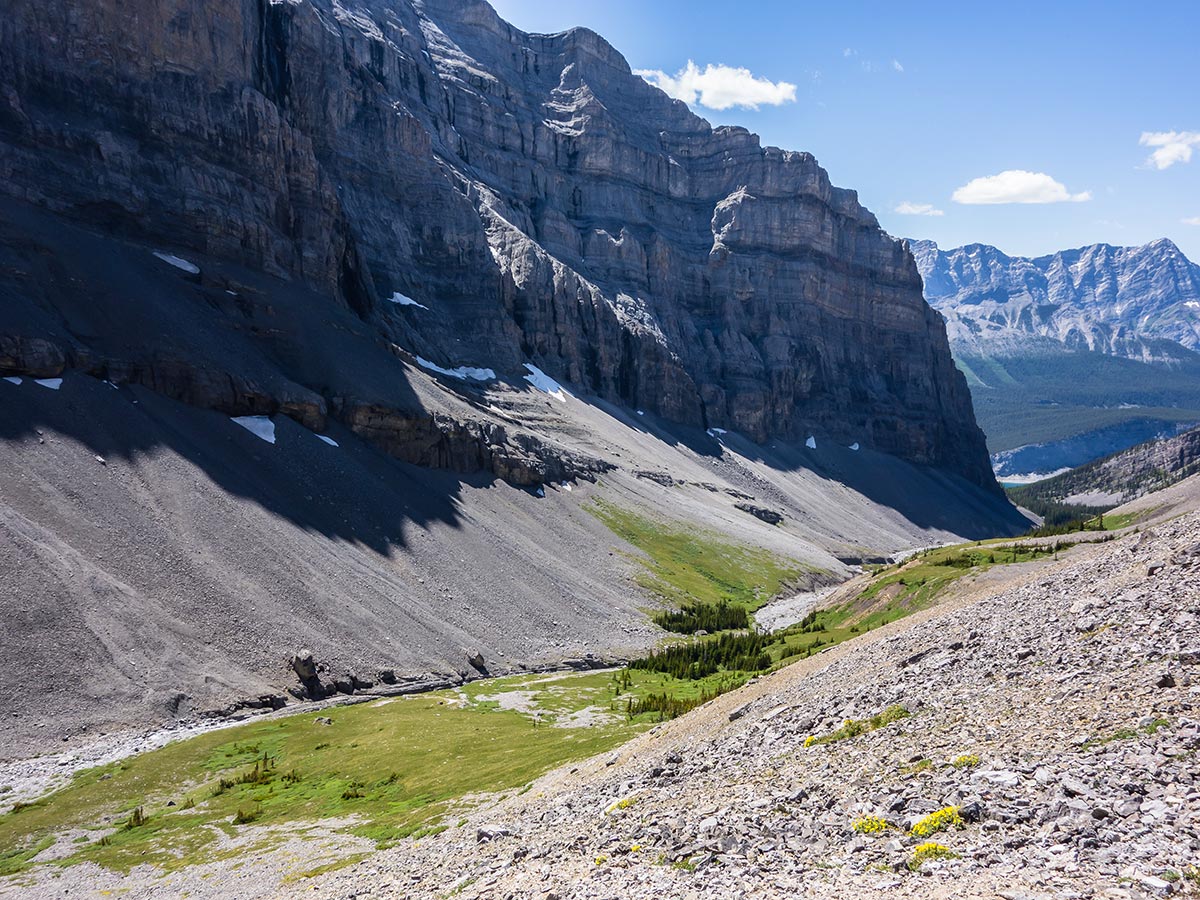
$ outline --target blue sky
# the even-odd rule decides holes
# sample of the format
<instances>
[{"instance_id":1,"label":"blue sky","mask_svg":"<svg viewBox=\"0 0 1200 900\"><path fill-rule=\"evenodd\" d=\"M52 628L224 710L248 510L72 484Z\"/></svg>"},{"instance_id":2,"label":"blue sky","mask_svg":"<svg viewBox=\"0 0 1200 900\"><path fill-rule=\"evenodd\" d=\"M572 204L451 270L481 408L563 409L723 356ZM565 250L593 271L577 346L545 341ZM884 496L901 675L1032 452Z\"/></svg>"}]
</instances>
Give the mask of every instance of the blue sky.
<instances>
[{"instance_id":1,"label":"blue sky","mask_svg":"<svg viewBox=\"0 0 1200 900\"><path fill-rule=\"evenodd\" d=\"M603 34L637 69L662 72L673 92L700 86L711 90L688 98L694 110L715 123L741 124L762 135L765 143L813 152L839 186L853 188L891 234L934 239L945 248L973 242L992 243L1010 254L1038 255L1090 243L1137 244L1168 236L1194 261L1200 261L1200 1L1135 3L1045 1L1038 3L805 3L768 0L731 4L724 0L494 0L500 15L527 31L552 32L583 24ZM677 81L690 60L702 74L709 65L749 69L759 84L724 69ZM761 101L757 110L739 104L720 110L704 107L740 99ZM940 215L902 214L903 205L940 211ZM1052 202L998 202L1017 198Z\"/></svg>"}]
</instances>

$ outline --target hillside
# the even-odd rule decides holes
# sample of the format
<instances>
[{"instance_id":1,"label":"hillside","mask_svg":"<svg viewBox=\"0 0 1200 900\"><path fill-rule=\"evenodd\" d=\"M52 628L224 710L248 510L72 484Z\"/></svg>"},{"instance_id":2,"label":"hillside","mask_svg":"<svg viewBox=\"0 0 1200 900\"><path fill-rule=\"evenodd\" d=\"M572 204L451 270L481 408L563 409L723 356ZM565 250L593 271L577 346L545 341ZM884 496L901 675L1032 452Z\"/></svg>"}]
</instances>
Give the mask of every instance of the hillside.
<instances>
[{"instance_id":1,"label":"hillside","mask_svg":"<svg viewBox=\"0 0 1200 900\"><path fill-rule=\"evenodd\" d=\"M1043 504L1057 504L1069 506L1108 507L1119 505L1153 493L1185 479L1200 471L1200 429L1193 429L1174 437L1146 442L1079 467L1063 474L1023 487L1008 490L1014 501L1035 511Z\"/></svg>"},{"instance_id":2,"label":"hillside","mask_svg":"<svg viewBox=\"0 0 1200 900\"><path fill-rule=\"evenodd\" d=\"M147 822L120 831L121 812L95 827L112 841L38 851L82 854L67 867L37 867L19 876L21 896L34 898L88 890L161 891L243 900L304 895L618 897L816 894L823 896L1005 896L1010 893L1119 891L1137 898L1195 891L1200 798L1193 758L1200 741L1194 686L1200 655L1191 640L1200 625L1200 482L1194 477L1167 490L1184 504L1117 538L962 579L937 604L771 673L680 718L530 781L530 762L499 775L502 789L441 808L443 825L374 843L387 832L352 815L307 832L290 821L241 821L227 827L222 849L236 851L236 862L209 852L196 859L185 822L226 801L226 791L288 793L317 804L316 755L330 746L343 769L369 751L348 752L365 733L387 742L434 717L444 729L473 729L479 741L502 739L546 753L568 741L582 751L612 738L599 720L541 718L535 709L568 709L584 695L604 700L619 683L607 672L578 687L547 677L476 692L382 703L249 725L85 772L64 793L0 819L2 833L113 804L130 786L140 791ZM274 769L213 792L176 779L204 763L210 779L231 766L243 772L267 743L279 757ZM428 773L416 760L391 778L363 783L328 812L380 809L372 799L398 779L419 789ZM146 853L172 833L187 855ZM124 874L96 863L155 863ZM474 758L491 767L494 754L486 742ZM183 811L163 805L186 796ZM168 759L186 766L162 773ZM475 770L458 764L455 779Z\"/></svg>"}]
</instances>

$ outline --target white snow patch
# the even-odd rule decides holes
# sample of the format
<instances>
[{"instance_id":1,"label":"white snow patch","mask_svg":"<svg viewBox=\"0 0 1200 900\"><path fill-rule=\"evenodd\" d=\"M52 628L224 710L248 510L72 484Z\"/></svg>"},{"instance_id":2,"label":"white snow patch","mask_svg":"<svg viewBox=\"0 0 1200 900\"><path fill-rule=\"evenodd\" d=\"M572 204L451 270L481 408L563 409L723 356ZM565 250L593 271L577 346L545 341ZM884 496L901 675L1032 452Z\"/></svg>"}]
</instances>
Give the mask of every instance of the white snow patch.
<instances>
[{"instance_id":1,"label":"white snow patch","mask_svg":"<svg viewBox=\"0 0 1200 900\"><path fill-rule=\"evenodd\" d=\"M428 311L428 307L397 291L389 298L390 302L403 306L414 306Z\"/></svg>"},{"instance_id":2,"label":"white snow patch","mask_svg":"<svg viewBox=\"0 0 1200 900\"><path fill-rule=\"evenodd\" d=\"M190 274L195 275L200 273L199 267L189 261L173 255L158 251L154 251L154 256L167 263Z\"/></svg>"},{"instance_id":3,"label":"white snow patch","mask_svg":"<svg viewBox=\"0 0 1200 900\"><path fill-rule=\"evenodd\" d=\"M276 443L275 426L272 420L266 416L244 416L242 417L231 417L231 421L244 428L261 439L272 444Z\"/></svg>"},{"instance_id":4,"label":"white snow patch","mask_svg":"<svg viewBox=\"0 0 1200 900\"><path fill-rule=\"evenodd\" d=\"M1200 310L1200 301L1185 301L1184 305L1187 307Z\"/></svg>"},{"instance_id":5,"label":"white snow patch","mask_svg":"<svg viewBox=\"0 0 1200 900\"><path fill-rule=\"evenodd\" d=\"M314 435L320 440L331 446L335 447L339 447L339 444L333 439L325 435L318 434Z\"/></svg>"},{"instance_id":6,"label":"white snow patch","mask_svg":"<svg viewBox=\"0 0 1200 900\"><path fill-rule=\"evenodd\" d=\"M858 442L854 442L853 444L849 446L849 449L853 451L860 451L860 445Z\"/></svg>"},{"instance_id":7,"label":"white snow patch","mask_svg":"<svg viewBox=\"0 0 1200 900\"><path fill-rule=\"evenodd\" d=\"M15 376L6 376L3 380L15 385L20 385L22 382L22 378Z\"/></svg>"},{"instance_id":8,"label":"white snow patch","mask_svg":"<svg viewBox=\"0 0 1200 900\"><path fill-rule=\"evenodd\" d=\"M527 363L523 365L530 373L523 377L537 390L545 393L564 403L568 400L566 392L558 383L532 364Z\"/></svg>"},{"instance_id":9,"label":"white snow patch","mask_svg":"<svg viewBox=\"0 0 1200 900\"><path fill-rule=\"evenodd\" d=\"M1070 471L1070 467L1064 467L1051 472L1040 472L1024 473L1009 475L996 475L997 480L1003 485L1007 486L1012 485L1025 485L1048 479L1064 473Z\"/></svg>"},{"instance_id":10,"label":"white snow patch","mask_svg":"<svg viewBox=\"0 0 1200 900\"><path fill-rule=\"evenodd\" d=\"M496 379L496 372L490 368L485 368L461 366L451 369L443 368L430 361L418 356L415 361L422 367L431 371L461 380L471 379L481 381Z\"/></svg>"},{"instance_id":11,"label":"white snow patch","mask_svg":"<svg viewBox=\"0 0 1200 900\"><path fill-rule=\"evenodd\" d=\"M712 438L717 438L721 435L728 434L727 430L721 428L713 427L708 429L707 428L707 432Z\"/></svg>"},{"instance_id":12,"label":"white snow patch","mask_svg":"<svg viewBox=\"0 0 1200 900\"><path fill-rule=\"evenodd\" d=\"M35 383L52 390L59 390L63 382L63 378L50 378L48 379L35 379Z\"/></svg>"},{"instance_id":13,"label":"white snow patch","mask_svg":"<svg viewBox=\"0 0 1200 900\"><path fill-rule=\"evenodd\" d=\"M108 385L111 388L115 390L119 390L118 386L109 380L104 380L104 384Z\"/></svg>"},{"instance_id":14,"label":"white snow patch","mask_svg":"<svg viewBox=\"0 0 1200 900\"><path fill-rule=\"evenodd\" d=\"M817 447L815 437L810 435L805 442L805 446L810 449L816 449Z\"/></svg>"},{"instance_id":15,"label":"white snow patch","mask_svg":"<svg viewBox=\"0 0 1200 900\"><path fill-rule=\"evenodd\" d=\"M545 498L545 493L544 486L539 486L536 492L536 496L540 498Z\"/></svg>"},{"instance_id":16,"label":"white snow patch","mask_svg":"<svg viewBox=\"0 0 1200 900\"><path fill-rule=\"evenodd\" d=\"M562 489L568 492L573 492L573 486L567 482L563 482L559 485Z\"/></svg>"},{"instance_id":17,"label":"white snow patch","mask_svg":"<svg viewBox=\"0 0 1200 900\"><path fill-rule=\"evenodd\" d=\"M644 414L645 414L643 410L637 410L636 413L639 416L644 416Z\"/></svg>"}]
</instances>

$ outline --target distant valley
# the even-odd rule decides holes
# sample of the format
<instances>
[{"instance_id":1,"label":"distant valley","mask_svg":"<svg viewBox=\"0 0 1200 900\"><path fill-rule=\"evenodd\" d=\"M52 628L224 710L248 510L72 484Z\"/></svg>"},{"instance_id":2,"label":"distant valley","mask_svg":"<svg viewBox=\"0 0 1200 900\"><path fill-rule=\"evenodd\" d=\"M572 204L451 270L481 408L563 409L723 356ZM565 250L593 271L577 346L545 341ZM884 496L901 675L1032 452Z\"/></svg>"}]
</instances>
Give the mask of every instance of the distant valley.
<instances>
[{"instance_id":1,"label":"distant valley","mask_svg":"<svg viewBox=\"0 0 1200 900\"><path fill-rule=\"evenodd\" d=\"M1200 268L1167 239L1138 247L1091 246L1036 258L1010 257L994 247L976 244L944 251L928 240L909 243L924 281L926 299L945 317L952 352L971 389L977 417L986 434L994 468L1001 479L1049 473L1076 466L1156 437L1169 437L1200 420Z\"/></svg>"}]
</instances>

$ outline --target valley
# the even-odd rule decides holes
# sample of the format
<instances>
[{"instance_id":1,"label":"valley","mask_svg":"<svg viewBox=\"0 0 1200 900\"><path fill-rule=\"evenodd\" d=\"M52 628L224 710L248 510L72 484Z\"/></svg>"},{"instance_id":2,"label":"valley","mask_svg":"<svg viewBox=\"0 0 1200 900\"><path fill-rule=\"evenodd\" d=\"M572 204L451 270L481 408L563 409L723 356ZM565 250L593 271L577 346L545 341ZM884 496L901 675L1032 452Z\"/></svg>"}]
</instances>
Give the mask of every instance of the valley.
<instances>
[{"instance_id":1,"label":"valley","mask_svg":"<svg viewBox=\"0 0 1200 900\"><path fill-rule=\"evenodd\" d=\"M857 883L907 891L906 866L920 840L887 840L896 808L919 819L928 797L943 797L957 781L957 826L932 877L981 886L991 874L987 823L1005 820L1023 789L1020 771L1051 771L1072 754L1104 769L1125 744L1199 741L1188 697L1194 650L1158 650L1146 671L1091 670L1086 679L1120 678L1128 689L1101 714L1086 712L1085 734L1067 746L1029 700L1073 671L1069 653L1055 661L1017 645L1005 676L997 678L998 650L970 654L958 665L993 667L981 683L985 709L999 711L1020 690L1025 709L993 721L946 703L941 680L911 677L943 668L956 647L1000 638L979 624L1002 613L1037 628L1043 641L1069 611L1054 605L1020 613L1003 605L1085 573L1108 593L1069 603L1076 633L1093 662L1112 634L1131 624L1110 584L1133 596L1144 579L1170 579L1183 590L1173 616L1197 616L1190 566L1200 563L1200 543L1193 544L1200 486L1194 477L1118 512L1121 531L1032 541L993 541L928 551L843 584L802 622L771 637L769 667L692 681L633 667L579 674L546 673L474 681L455 689L327 706L298 714L275 714L81 770L47 797L22 801L0 820L9 885L34 898L79 878L98 886L125 872L124 888L137 892L146 877L205 897L207 879L230 866L256 873L227 896L260 897L318 888L336 893L347 877L389 897L457 890L464 896L491 896L498 882L488 861L515 843L532 847L498 872L519 891L528 890L550 842L563 845L548 889L587 898L627 879L674 890L727 878L758 878L784 860L755 847L778 829L809 828L807 855L826 854L830 864L796 870L803 883L842 891ZM816 797L839 793L829 764L898 779L898 793L885 801L847 794L837 804L844 817L793 818ZM724 792L746 792L773 770L783 792L769 816L745 807L746 825L705 818L701 805ZM767 739L733 766L705 767L699 760L748 728ZM659 693L704 704L674 721L638 706ZM1117 814L1097 848L1118 837L1128 816L1156 819L1151 795ZM1007 732L1025 733L1016 774L1005 768ZM1104 795L1116 785L1070 781L1066 797ZM900 662L862 692L880 652ZM265 854L290 860L264 880L254 861ZM1156 843L1160 869L1142 869L1144 881L1168 870L1173 850ZM834 715L821 717L822 690L846 698ZM851 826L865 815L882 823L880 838ZM1037 794L1032 816L1052 815L1053 796ZM1038 853L1021 855L1020 874L1041 872ZM1195 800L1173 810L1184 837ZM1169 645L1187 630L1181 619L1162 635ZM1173 548L1174 556L1146 567L1145 558ZM729 693L703 703L718 679ZM1031 661L1048 668L1013 680ZM571 792L588 791L578 817ZM947 630L974 637L928 641ZM21 766L5 765L0 780L11 780ZM789 795L788 781L808 786ZM530 808L556 811L530 818ZM746 876L733 874L756 858Z\"/></svg>"},{"instance_id":2,"label":"valley","mask_svg":"<svg viewBox=\"0 0 1200 900\"><path fill-rule=\"evenodd\" d=\"M902 7L668 4L447 0L9 1L0 22L0 898L226 900L606 900L942 897L1017 900L1159 900L1200 894L1200 274L1192 261L1197 133L1161 103L1196 67L1176 39L1191 11L1037 10L1038 23L963 6L950 17Z\"/></svg>"}]
</instances>

